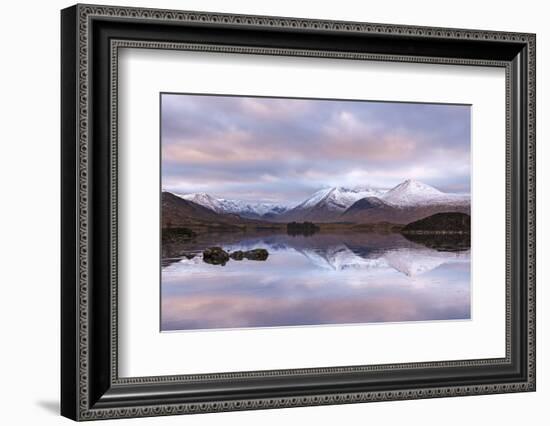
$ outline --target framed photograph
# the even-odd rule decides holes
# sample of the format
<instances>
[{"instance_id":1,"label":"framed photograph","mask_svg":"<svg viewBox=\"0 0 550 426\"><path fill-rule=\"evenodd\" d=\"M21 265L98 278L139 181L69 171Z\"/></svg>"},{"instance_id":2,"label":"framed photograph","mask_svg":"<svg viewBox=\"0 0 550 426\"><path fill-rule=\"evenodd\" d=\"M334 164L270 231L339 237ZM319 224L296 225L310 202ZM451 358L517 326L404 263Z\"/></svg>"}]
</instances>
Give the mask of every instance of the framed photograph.
<instances>
[{"instance_id":1,"label":"framed photograph","mask_svg":"<svg viewBox=\"0 0 550 426\"><path fill-rule=\"evenodd\" d=\"M84 5L77 5L61 11L62 85L62 342L61 413L74 420L84 420L535 391L535 34Z\"/></svg>"}]
</instances>

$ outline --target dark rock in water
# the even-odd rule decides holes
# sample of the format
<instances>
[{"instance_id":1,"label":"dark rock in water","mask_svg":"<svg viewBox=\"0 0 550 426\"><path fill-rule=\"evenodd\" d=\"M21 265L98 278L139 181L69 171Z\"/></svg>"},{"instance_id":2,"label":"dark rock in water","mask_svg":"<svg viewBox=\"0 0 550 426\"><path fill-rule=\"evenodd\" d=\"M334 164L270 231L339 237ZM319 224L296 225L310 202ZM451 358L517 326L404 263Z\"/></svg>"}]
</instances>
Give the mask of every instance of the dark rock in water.
<instances>
[{"instance_id":1,"label":"dark rock in water","mask_svg":"<svg viewBox=\"0 0 550 426\"><path fill-rule=\"evenodd\" d=\"M183 257L189 260L193 259L196 255L197 254L191 253L182 253L182 257Z\"/></svg>"},{"instance_id":2,"label":"dark rock in water","mask_svg":"<svg viewBox=\"0 0 550 426\"><path fill-rule=\"evenodd\" d=\"M238 261L245 259L259 261L264 261L268 258L269 252L265 249L256 249L245 251L237 250L231 253L224 250L220 247L211 247L203 250L203 261L210 264L219 265L224 265L231 259Z\"/></svg>"},{"instance_id":3,"label":"dark rock in water","mask_svg":"<svg viewBox=\"0 0 550 426\"><path fill-rule=\"evenodd\" d=\"M225 265L229 259L229 253L224 250L220 247L211 247L203 250L203 261L210 264L219 265Z\"/></svg>"},{"instance_id":4,"label":"dark rock in water","mask_svg":"<svg viewBox=\"0 0 550 426\"><path fill-rule=\"evenodd\" d=\"M269 253L266 249L255 249L244 252L243 255L246 259L251 260L265 261L268 257Z\"/></svg>"},{"instance_id":5,"label":"dark rock in water","mask_svg":"<svg viewBox=\"0 0 550 426\"><path fill-rule=\"evenodd\" d=\"M243 260L244 256L244 252L240 250L236 250L238 251L233 252L229 255L231 259L238 261L239 261Z\"/></svg>"}]
</instances>

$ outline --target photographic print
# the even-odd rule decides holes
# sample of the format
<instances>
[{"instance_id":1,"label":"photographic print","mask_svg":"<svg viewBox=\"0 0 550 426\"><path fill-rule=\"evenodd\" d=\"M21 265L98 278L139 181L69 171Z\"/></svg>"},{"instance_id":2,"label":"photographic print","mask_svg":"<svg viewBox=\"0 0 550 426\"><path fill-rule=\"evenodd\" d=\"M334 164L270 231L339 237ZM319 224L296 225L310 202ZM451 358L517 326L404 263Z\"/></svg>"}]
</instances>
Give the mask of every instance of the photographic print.
<instances>
[{"instance_id":1,"label":"photographic print","mask_svg":"<svg viewBox=\"0 0 550 426\"><path fill-rule=\"evenodd\" d=\"M161 331L174 331L455 320L468 320L471 314L470 233L471 186L470 105L297 98L160 93L161 192Z\"/></svg>"}]
</instances>

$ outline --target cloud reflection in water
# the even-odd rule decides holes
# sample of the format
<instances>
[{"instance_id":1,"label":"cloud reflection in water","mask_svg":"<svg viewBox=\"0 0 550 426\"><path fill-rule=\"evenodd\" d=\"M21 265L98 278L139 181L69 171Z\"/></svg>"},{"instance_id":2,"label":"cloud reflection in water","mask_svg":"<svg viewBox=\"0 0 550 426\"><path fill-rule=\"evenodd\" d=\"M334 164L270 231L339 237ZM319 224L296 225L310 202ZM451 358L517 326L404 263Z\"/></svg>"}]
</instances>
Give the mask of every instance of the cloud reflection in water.
<instances>
[{"instance_id":1,"label":"cloud reflection in water","mask_svg":"<svg viewBox=\"0 0 550 426\"><path fill-rule=\"evenodd\" d=\"M283 235L262 238L249 238L222 245L229 250L247 250L254 247L265 247L271 252L267 261L231 261L225 266L205 264L199 256L192 259L183 259L162 269L161 331L253 327L268 327L386 322L470 319L470 252L441 252L406 241L401 237L379 237L374 241L347 241L344 237L339 244L321 236L310 238L295 238Z\"/></svg>"}]
</instances>

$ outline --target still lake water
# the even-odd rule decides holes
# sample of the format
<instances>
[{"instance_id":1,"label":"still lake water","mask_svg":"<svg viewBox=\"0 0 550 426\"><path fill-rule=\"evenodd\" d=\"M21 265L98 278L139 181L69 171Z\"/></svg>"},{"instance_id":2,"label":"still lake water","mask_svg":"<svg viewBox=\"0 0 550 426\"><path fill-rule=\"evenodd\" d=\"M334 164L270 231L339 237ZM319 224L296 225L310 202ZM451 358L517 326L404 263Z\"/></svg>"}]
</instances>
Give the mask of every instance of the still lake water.
<instances>
[{"instance_id":1,"label":"still lake water","mask_svg":"<svg viewBox=\"0 0 550 426\"><path fill-rule=\"evenodd\" d=\"M161 331L258 327L271 327L385 322L452 320L470 318L470 251L468 247L436 249L410 241L399 234L374 234L370 233L328 234L321 233L311 236L291 236L284 234L250 235L243 234L205 235L197 241L170 248L163 253L161 295ZM202 261L201 250L211 246L221 246L225 251L246 250L263 247L270 252L266 261L230 260L225 266L208 264ZM180 256L182 252L196 254L192 259Z\"/></svg>"}]
</instances>

